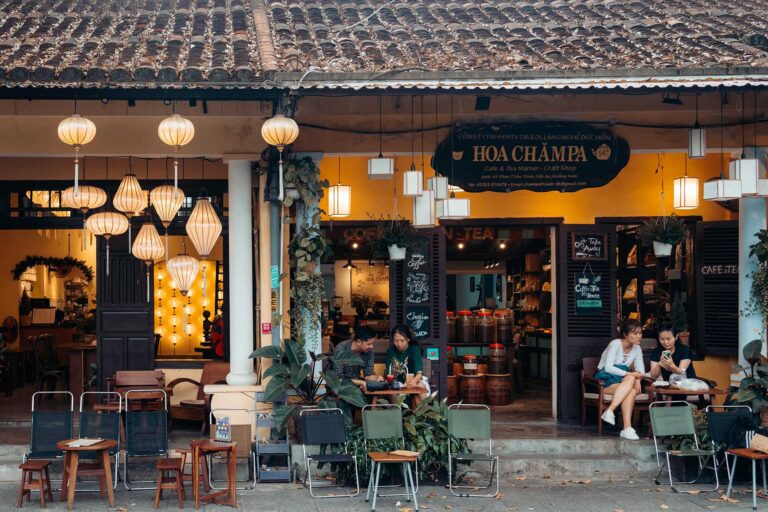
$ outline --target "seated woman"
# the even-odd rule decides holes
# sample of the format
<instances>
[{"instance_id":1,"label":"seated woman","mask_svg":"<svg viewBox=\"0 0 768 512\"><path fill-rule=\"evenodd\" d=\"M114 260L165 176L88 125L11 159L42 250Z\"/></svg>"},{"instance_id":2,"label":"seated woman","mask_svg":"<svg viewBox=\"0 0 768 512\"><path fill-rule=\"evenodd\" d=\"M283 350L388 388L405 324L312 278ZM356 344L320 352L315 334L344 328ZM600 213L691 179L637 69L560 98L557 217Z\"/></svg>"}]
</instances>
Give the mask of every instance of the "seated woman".
<instances>
[{"instance_id":1,"label":"seated woman","mask_svg":"<svg viewBox=\"0 0 768 512\"><path fill-rule=\"evenodd\" d=\"M429 390L427 381L423 379L421 350L410 328L403 324L398 324L391 330L391 344L386 353L385 363L388 374L394 376L396 380L411 387L422 387L425 391L419 395L424 396ZM411 380L407 381L407 374L414 375Z\"/></svg>"},{"instance_id":2,"label":"seated woman","mask_svg":"<svg viewBox=\"0 0 768 512\"><path fill-rule=\"evenodd\" d=\"M614 411L621 406L624 429L620 433L620 437L630 440L639 440L638 435L631 425L635 398L640 392L641 379L645 376L645 369L640 345L642 338L642 330L639 322L630 319L624 322L621 329L622 338L613 339L602 354L595 377L603 382L605 394L612 394L612 400L606 411L602 415L601 419L612 425L616 425Z\"/></svg>"},{"instance_id":3,"label":"seated woman","mask_svg":"<svg viewBox=\"0 0 768 512\"><path fill-rule=\"evenodd\" d=\"M678 340L676 331L673 324L669 323L663 323L658 330L658 346L651 352L650 357L651 365L650 374L651 378L655 380L660 376L667 382L672 374L685 374L687 378L695 378L696 374L692 362L692 353L689 347L685 346Z\"/></svg>"}]
</instances>

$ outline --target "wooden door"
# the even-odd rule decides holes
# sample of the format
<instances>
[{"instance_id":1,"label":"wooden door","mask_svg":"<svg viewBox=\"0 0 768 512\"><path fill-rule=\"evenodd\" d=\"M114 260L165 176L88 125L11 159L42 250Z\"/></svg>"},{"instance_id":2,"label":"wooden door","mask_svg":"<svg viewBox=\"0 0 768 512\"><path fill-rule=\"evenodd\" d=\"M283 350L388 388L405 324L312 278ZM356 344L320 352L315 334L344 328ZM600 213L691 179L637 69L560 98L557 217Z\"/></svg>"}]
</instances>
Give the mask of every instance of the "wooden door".
<instances>
[{"instance_id":1,"label":"wooden door","mask_svg":"<svg viewBox=\"0 0 768 512\"><path fill-rule=\"evenodd\" d=\"M616 338L616 236L614 227L603 225L561 225L558 232L557 257L557 292L558 298L557 317L557 411L559 421L572 422L579 420L581 399L580 386L580 375L583 357L599 357L611 339ZM592 303L586 302L581 294L577 295L582 279L590 286L597 285ZM600 254L594 246L584 251L583 242L590 239L602 246Z\"/></svg>"}]
</instances>

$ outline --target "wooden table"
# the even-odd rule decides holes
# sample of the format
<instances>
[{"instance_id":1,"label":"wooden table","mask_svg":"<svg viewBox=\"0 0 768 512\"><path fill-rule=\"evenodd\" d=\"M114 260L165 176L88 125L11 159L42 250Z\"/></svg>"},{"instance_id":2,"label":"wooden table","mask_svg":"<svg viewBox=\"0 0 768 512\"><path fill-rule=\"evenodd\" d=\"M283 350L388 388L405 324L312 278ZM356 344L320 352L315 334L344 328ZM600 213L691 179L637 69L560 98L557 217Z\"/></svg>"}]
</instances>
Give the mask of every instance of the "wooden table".
<instances>
[{"instance_id":1,"label":"wooden table","mask_svg":"<svg viewBox=\"0 0 768 512\"><path fill-rule=\"evenodd\" d=\"M207 502L213 502L217 504L228 505L237 509L236 492L236 454L237 442L220 442L209 440L198 440L191 443L192 455L192 484L195 503L195 509L199 508L200 501ZM218 452L225 452L227 457L227 489L218 491L201 496L199 488L200 482L200 458Z\"/></svg>"},{"instance_id":2,"label":"wooden table","mask_svg":"<svg viewBox=\"0 0 768 512\"><path fill-rule=\"evenodd\" d=\"M699 402L702 402L704 396L708 396L712 397L718 395L724 395L729 392L726 390L715 388L711 388L707 390L693 391L685 390L674 388L656 388L653 384L646 386L646 391L651 394L670 397L673 399L677 399L684 400L686 396L691 396L695 395L699 397Z\"/></svg>"},{"instance_id":3,"label":"wooden table","mask_svg":"<svg viewBox=\"0 0 768 512\"><path fill-rule=\"evenodd\" d=\"M95 467L88 467L79 471L80 474L99 475L100 483L106 486L107 495L110 507L115 507L109 450L117 446L117 440L105 439L93 445L73 447L68 444L75 439L67 439L57 443L57 448L65 452L64 473L62 480L61 501L66 497L68 510L72 510L75 489L78 473L79 452L97 452L97 463Z\"/></svg>"},{"instance_id":4,"label":"wooden table","mask_svg":"<svg viewBox=\"0 0 768 512\"><path fill-rule=\"evenodd\" d=\"M391 389L376 391L371 391L365 390L363 395L372 397L371 400L375 401L376 397L383 397L391 401L402 395L413 395L414 407L417 406L420 401L420 395L427 392L423 386L416 386L414 387L403 387L399 389Z\"/></svg>"}]
</instances>

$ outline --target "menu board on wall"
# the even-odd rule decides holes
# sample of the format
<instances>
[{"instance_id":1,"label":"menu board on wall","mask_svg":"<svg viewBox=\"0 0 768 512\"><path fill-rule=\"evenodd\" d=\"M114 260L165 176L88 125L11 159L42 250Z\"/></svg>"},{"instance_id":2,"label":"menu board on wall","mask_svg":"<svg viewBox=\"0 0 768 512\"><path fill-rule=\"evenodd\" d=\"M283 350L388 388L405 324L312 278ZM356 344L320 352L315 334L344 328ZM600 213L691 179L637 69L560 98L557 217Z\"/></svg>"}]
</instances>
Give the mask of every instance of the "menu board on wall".
<instances>
[{"instance_id":1,"label":"menu board on wall","mask_svg":"<svg viewBox=\"0 0 768 512\"><path fill-rule=\"evenodd\" d=\"M572 245L572 260L607 260L606 243L606 235L599 233L574 233Z\"/></svg>"},{"instance_id":2,"label":"menu board on wall","mask_svg":"<svg viewBox=\"0 0 768 512\"><path fill-rule=\"evenodd\" d=\"M417 339L424 339L430 337L430 308L426 306L416 306L409 308L406 314L406 323L411 329Z\"/></svg>"},{"instance_id":3,"label":"menu board on wall","mask_svg":"<svg viewBox=\"0 0 768 512\"><path fill-rule=\"evenodd\" d=\"M408 253L405 262L405 321L414 332L417 339L426 339L431 337L430 304L432 300L431 279L432 278L428 262L428 239L420 239L416 247Z\"/></svg>"}]
</instances>

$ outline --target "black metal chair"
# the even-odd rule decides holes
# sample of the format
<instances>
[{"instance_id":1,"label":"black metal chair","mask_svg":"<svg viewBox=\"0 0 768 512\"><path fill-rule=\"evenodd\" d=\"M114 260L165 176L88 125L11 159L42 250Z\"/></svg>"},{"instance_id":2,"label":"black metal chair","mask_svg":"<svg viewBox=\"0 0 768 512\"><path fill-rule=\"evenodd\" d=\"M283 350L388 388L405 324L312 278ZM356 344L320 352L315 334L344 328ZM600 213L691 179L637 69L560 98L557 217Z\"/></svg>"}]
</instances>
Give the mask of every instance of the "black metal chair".
<instances>
[{"instance_id":1,"label":"black metal chair","mask_svg":"<svg viewBox=\"0 0 768 512\"><path fill-rule=\"evenodd\" d=\"M132 483L151 483L155 485L148 487L132 487L128 472L128 463L130 458L167 458L169 454L168 443L167 416L167 394L161 389L138 389L125 392L126 443L123 464L123 477L124 485L127 490L156 490L156 484L155 480L136 481ZM133 410L129 405L132 395L136 396L140 393L152 393L161 394L163 407L161 410Z\"/></svg>"},{"instance_id":2,"label":"black metal chair","mask_svg":"<svg viewBox=\"0 0 768 512\"><path fill-rule=\"evenodd\" d=\"M299 416L302 439L302 448L306 466L306 473L305 486L309 487L310 495L314 498L328 498L353 497L360 494L359 474L356 456L348 453L347 443L343 412L337 408L322 409L318 408L302 410ZM347 494L332 494L317 496L313 493L315 487L341 487L338 483L319 485L313 482L311 472L312 463L323 464L350 464L354 466L356 485L356 492ZM318 446L325 445L327 450L343 448L343 453L307 454L307 446Z\"/></svg>"},{"instance_id":3,"label":"black metal chair","mask_svg":"<svg viewBox=\"0 0 768 512\"><path fill-rule=\"evenodd\" d=\"M41 391L33 393L31 403L31 425L30 448L23 456L23 462L32 459L63 459L63 451L57 448L57 443L63 440L72 438L72 430L74 406L74 396L68 391ZM62 396L70 400L69 409L43 410L36 408L36 398L46 395Z\"/></svg>"},{"instance_id":4,"label":"black metal chair","mask_svg":"<svg viewBox=\"0 0 768 512\"><path fill-rule=\"evenodd\" d=\"M115 457L114 468L113 487L117 488L120 453L120 435L122 404L122 397L117 392L100 392L88 391L81 394L79 406L79 434L81 438L89 438L112 439L117 440L117 445L109 451L110 456ZM118 411L97 411L84 409L85 395L102 396L117 399ZM79 460L97 460L96 452L82 452ZM75 491L96 491L99 489L91 489L79 487Z\"/></svg>"},{"instance_id":5,"label":"black metal chair","mask_svg":"<svg viewBox=\"0 0 768 512\"><path fill-rule=\"evenodd\" d=\"M730 476L730 467L729 460L725 451L732 448L747 448L747 437L750 432L754 432L755 428L754 416L750 407L743 405L709 405L705 410L708 421L708 426L712 451L713 468L717 485L715 489L719 488L719 476L718 472L719 456L723 458L727 472Z\"/></svg>"},{"instance_id":6,"label":"black metal chair","mask_svg":"<svg viewBox=\"0 0 768 512\"><path fill-rule=\"evenodd\" d=\"M59 383L62 391L67 390L68 375L68 367L60 364L57 357L53 338L51 335L44 334L33 338L33 345L35 356L37 391L42 391L46 381L51 381L54 383L52 391L56 390L56 383Z\"/></svg>"}]
</instances>

